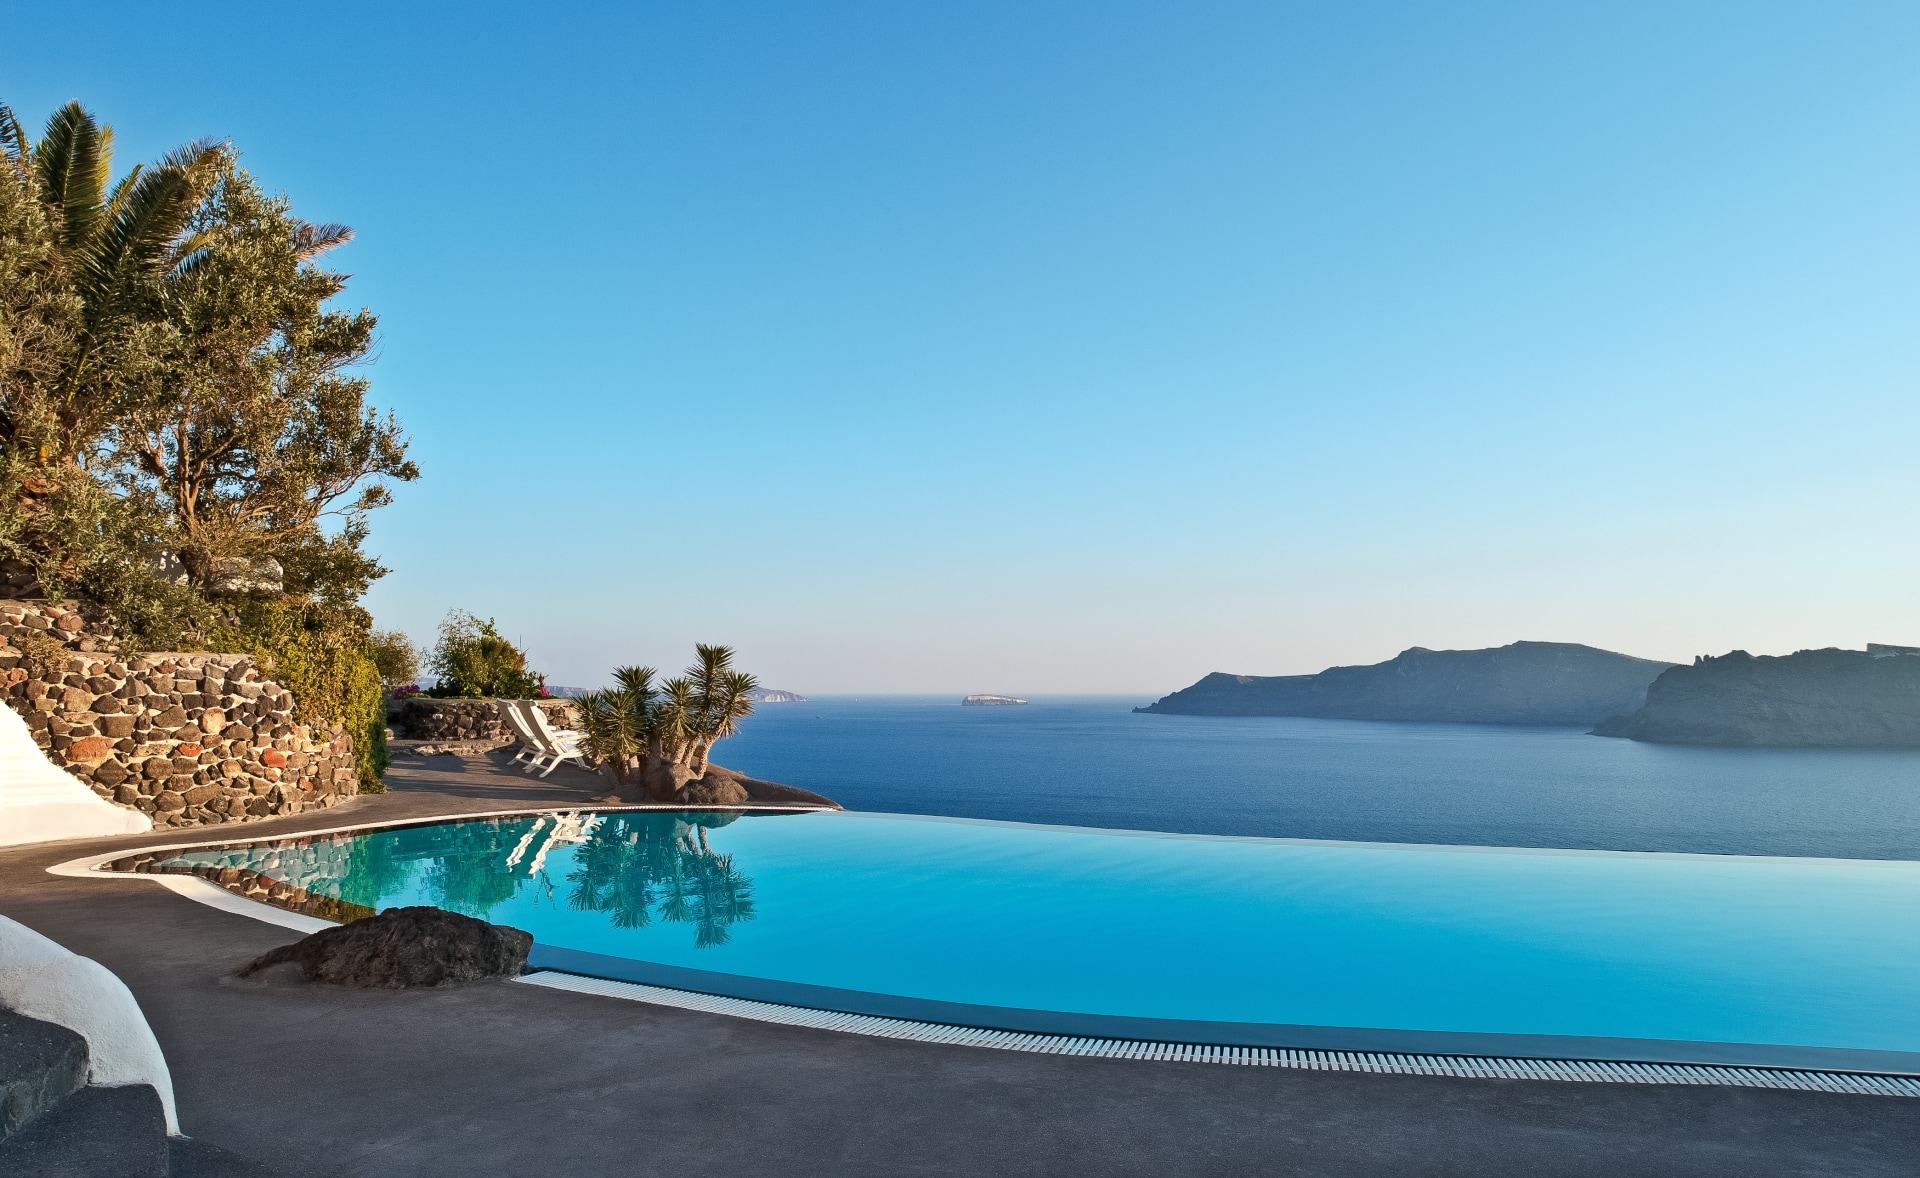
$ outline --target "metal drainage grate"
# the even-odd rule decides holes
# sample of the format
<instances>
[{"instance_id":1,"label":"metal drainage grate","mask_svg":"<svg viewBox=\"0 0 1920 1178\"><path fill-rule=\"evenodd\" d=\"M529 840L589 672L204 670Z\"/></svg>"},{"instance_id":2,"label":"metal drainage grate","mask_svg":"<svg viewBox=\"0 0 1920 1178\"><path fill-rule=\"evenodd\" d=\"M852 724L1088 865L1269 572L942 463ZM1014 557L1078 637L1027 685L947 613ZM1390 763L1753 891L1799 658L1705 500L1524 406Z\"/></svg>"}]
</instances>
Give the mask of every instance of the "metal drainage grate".
<instances>
[{"instance_id":1,"label":"metal drainage grate","mask_svg":"<svg viewBox=\"0 0 1920 1178\"><path fill-rule=\"evenodd\" d=\"M1090 1038L1000 1031L790 1006L548 971L520 976L521 983L779 1024L919 1042L1076 1056L1213 1064L1283 1067L1313 1070L1474 1078L1658 1084L1716 1085L1920 1098L1920 1077L1732 1066L1333 1051L1245 1047Z\"/></svg>"}]
</instances>

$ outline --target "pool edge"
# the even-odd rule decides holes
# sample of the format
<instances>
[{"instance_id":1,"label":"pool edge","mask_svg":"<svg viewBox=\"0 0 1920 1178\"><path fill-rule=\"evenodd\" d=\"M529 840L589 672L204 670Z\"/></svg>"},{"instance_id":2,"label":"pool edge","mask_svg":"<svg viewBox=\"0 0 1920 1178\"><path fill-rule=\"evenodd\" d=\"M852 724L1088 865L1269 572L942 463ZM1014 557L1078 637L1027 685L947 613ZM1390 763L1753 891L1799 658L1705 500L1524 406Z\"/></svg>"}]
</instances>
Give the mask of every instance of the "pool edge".
<instances>
[{"instance_id":1,"label":"pool edge","mask_svg":"<svg viewBox=\"0 0 1920 1178\"><path fill-rule=\"evenodd\" d=\"M1799 1070L1920 1077L1920 1053L1866 1049L1481 1032L1458 1032L1179 1020L994 1007L847 990L651 963L535 943L528 968L779 1006L925 1024L1065 1038L1351 1053L1459 1056Z\"/></svg>"},{"instance_id":2,"label":"pool edge","mask_svg":"<svg viewBox=\"0 0 1920 1178\"><path fill-rule=\"evenodd\" d=\"M846 990L657 964L535 944L529 970L825 1016L893 1022L908 1026L1076 1042L1350 1055L1388 1060L1398 1056L1796 1072L1905 1078L1920 1077L1920 1052L1780 1045L1192 1021L989 1007ZM301 931L333 922L302 916L262 899L238 895L201 876L102 871L102 864L129 855L220 847L475 819L625 811L833 813L821 807L617 806L593 805L446 815L382 823L359 823L320 830L139 847L84 855L45 868L50 875L99 879L149 879L184 897L235 914ZM1147 1058L1130 1051L1115 1051L1126 1058ZM1888 1094L1920 1096L1919 1082L1913 1091ZM1350 1070L1382 1070L1370 1065Z\"/></svg>"}]
</instances>

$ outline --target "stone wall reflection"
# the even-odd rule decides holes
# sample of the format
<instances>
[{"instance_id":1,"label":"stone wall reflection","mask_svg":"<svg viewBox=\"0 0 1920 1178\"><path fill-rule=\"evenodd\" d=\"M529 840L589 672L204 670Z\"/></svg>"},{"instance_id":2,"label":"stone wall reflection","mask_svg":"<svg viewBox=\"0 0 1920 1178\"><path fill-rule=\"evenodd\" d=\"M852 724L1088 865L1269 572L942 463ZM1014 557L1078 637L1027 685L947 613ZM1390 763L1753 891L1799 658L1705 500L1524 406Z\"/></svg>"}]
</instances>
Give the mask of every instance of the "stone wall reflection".
<instances>
[{"instance_id":1,"label":"stone wall reflection","mask_svg":"<svg viewBox=\"0 0 1920 1178\"><path fill-rule=\"evenodd\" d=\"M708 831L736 821L733 813L628 813L624 814L568 814L483 820L245 844L176 853L141 853L107 864L108 870L193 874L249 898L339 921L361 919L397 902L418 902L416 891L437 907L489 920L496 909L534 889L534 903L562 900L547 866L550 856L569 850L564 901L571 910L603 912L615 928L638 929L658 924L690 924L697 948L726 945L733 925L755 917L754 881L708 843Z\"/></svg>"}]
</instances>

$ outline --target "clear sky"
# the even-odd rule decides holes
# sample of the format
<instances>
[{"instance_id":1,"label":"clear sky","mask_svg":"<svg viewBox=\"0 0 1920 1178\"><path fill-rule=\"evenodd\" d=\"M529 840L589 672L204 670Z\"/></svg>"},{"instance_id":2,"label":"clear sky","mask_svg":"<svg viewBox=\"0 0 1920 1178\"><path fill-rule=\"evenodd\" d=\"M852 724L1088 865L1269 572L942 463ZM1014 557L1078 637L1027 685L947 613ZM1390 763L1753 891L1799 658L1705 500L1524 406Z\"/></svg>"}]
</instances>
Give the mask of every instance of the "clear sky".
<instances>
[{"instance_id":1,"label":"clear sky","mask_svg":"<svg viewBox=\"0 0 1920 1178\"><path fill-rule=\"evenodd\" d=\"M615 662L684 663L695 640L731 642L769 685L808 692L1115 691L1157 696L1211 670L1283 674L1384 658L1406 646L1475 647L1528 638L1585 642L1653 657L1920 639L1920 7L1910 3L782 4L29 4L0 0L0 94L32 125L75 96L116 127L125 163L199 135L223 136L309 220L349 222L360 236L334 257L383 324L375 399L398 410L426 475L377 516L372 546L394 570L369 600L378 620L426 639L450 606L495 616L556 683L598 685Z\"/></svg>"}]
</instances>

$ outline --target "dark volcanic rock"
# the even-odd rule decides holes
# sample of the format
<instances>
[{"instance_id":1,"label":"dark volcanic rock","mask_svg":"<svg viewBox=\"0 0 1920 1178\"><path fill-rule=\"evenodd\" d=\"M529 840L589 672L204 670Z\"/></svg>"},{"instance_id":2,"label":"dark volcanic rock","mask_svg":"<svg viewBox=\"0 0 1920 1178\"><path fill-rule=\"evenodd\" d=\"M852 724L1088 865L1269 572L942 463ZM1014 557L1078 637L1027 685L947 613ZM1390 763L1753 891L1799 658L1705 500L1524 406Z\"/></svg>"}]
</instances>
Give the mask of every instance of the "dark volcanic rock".
<instances>
[{"instance_id":1,"label":"dark volcanic rock","mask_svg":"<svg viewBox=\"0 0 1920 1178\"><path fill-rule=\"evenodd\" d=\"M838 803L827 797L801 788L779 783L740 776L736 778L747 791L752 802L799 803L825 806L834 809L844 809Z\"/></svg>"},{"instance_id":2,"label":"dark volcanic rock","mask_svg":"<svg viewBox=\"0 0 1920 1178\"><path fill-rule=\"evenodd\" d=\"M1586 725L1639 708L1653 679L1673 664L1624 655L1577 644L1522 641L1504 647L1461 651L1437 651L1414 647L1379 665L1331 668L1316 675L1260 677L1215 673L1136 712L1225 716L1291 716L1348 719L1547 725Z\"/></svg>"},{"instance_id":3,"label":"dark volcanic rock","mask_svg":"<svg viewBox=\"0 0 1920 1178\"><path fill-rule=\"evenodd\" d=\"M710 766L702 777L689 780L675 792L673 800L678 804L733 806L745 805L749 800L748 791L733 774Z\"/></svg>"},{"instance_id":4,"label":"dark volcanic rock","mask_svg":"<svg viewBox=\"0 0 1920 1178\"><path fill-rule=\"evenodd\" d=\"M695 778L685 766L654 764L639 781L615 787L610 795L624 800L691 806L751 806L757 803L805 804L841 809L832 799L797 787L751 778L714 764L709 764L701 777Z\"/></svg>"},{"instance_id":5,"label":"dark volcanic rock","mask_svg":"<svg viewBox=\"0 0 1920 1178\"><path fill-rule=\"evenodd\" d=\"M1790 656L1753 656L1741 650L1670 669L1653 682L1641 709L1600 722L1593 734L1660 743L1733 746L1838 747L1920 747L1920 655L1830 649L1800 651Z\"/></svg>"},{"instance_id":6,"label":"dark volcanic rock","mask_svg":"<svg viewBox=\"0 0 1920 1178\"><path fill-rule=\"evenodd\" d=\"M842 807L840 803L795 785L781 785L776 781L764 781L718 766L707 766L707 774L698 781L689 781L676 799L694 806L752 806L757 802L803 802L808 806L831 806L835 811ZM722 794L739 799L734 802L721 802Z\"/></svg>"},{"instance_id":7,"label":"dark volcanic rock","mask_svg":"<svg viewBox=\"0 0 1920 1178\"><path fill-rule=\"evenodd\" d=\"M312 934L298 942L269 951L242 968L236 976L246 978L273 965L296 962L307 981L365 988L402 988L515 976L523 971L534 938L527 932L432 907L417 906L392 909L362 920Z\"/></svg>"},{"instance_id":8,"label":"dark volcanic rock","mask_svg":"<svg viewBox=\"0 0 1920 1178\"><path fill-rule=\"evenodd\" d=\"M833 800L797 787L746 777L720 766L710 764L702 778L690 780L677 791L673 799L677 804L743 806L759 802L802 803L840 808Z\"/></svg>"}]
</instances>

